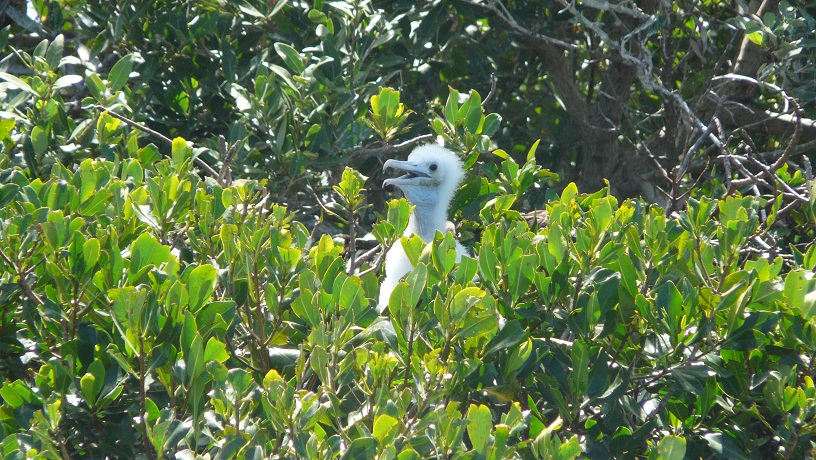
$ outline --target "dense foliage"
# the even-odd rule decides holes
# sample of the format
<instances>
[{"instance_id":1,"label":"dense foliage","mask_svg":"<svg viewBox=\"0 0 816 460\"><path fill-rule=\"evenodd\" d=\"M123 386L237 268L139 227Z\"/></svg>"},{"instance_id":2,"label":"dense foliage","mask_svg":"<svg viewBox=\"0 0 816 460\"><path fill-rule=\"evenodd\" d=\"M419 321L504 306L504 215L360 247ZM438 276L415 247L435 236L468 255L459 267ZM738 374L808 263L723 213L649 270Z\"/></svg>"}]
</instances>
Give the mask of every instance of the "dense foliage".
<instances>
[{"instance_id":1,"label":"dense foliage","mask_svg":"<svg viewBox=\"0 0 816 460\"><path fill-rule=\"evenodd\" d=\"M816 199L808 154L813 152L814 64L813 8L778 2L733 7L716 1L602 3L433 1L429 2L172 2L136 0L128 2L32 2L37 20L12 12L0 36L0 101L0 373L0 451L3 458L504 458L806 458L816 453L816 279ZM470 172L451 207L461 237L473 254L457 263L451 233L426 244L417 237L399 239L411 213L407 201L385 199L379 184L381 160L435 139L460 152ZM383 258L360 237L369 231L382 247L402 243L416 268L399 284L381 316L375 306ZM723 55L696 74L690 60ZM628 198L634 188L650 199ZM588 148L610 148L600 158Z\"/></svg>"}]
</instances>

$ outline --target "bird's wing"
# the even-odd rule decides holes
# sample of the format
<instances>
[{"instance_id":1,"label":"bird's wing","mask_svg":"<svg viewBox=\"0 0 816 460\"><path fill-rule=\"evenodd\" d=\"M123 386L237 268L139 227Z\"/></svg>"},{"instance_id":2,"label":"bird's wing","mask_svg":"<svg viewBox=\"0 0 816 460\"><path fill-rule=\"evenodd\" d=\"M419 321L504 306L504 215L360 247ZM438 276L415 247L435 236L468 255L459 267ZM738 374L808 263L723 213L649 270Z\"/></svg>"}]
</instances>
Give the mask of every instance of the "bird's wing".
<instances>
[{"instance_id":1,"label":"bird's wing","mask_svg":"<svg viewBox=\"0 0 816 460\"><path fill-rule=\"evenodd\" d=\"M385 264L385 276L381 284L378 305L379 312L383 312L387 308L391 293L403 276L411 271L413 267L406 254L400 241L398 239L386 253Z\"/></svg>"}]
</instances>

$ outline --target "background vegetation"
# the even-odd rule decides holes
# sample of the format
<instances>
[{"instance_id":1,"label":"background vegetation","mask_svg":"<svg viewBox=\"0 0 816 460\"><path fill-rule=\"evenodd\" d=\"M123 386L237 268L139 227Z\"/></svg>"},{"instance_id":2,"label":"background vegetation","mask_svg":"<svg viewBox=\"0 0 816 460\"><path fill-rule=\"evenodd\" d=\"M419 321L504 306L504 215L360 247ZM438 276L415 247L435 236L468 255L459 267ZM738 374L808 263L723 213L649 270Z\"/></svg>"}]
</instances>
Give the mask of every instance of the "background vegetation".
<instances>
[{"instance_id":1,"label":"background vegetation","mask_svg":"<svg viewBox=\"0 0 816 460\"><path fill-rule=\"evenodd\" d=\"M816 146L816 50L814 8L805 2L601 1L180 1L133 0L124 2L52 1L4 2L0 40L0 322L0 456L11 458L560 458L803 458L815 455L816 391L813 381L816 340L816 213L811 162ZM470 172L452 205L453 220L473 255L457 264L450 234L426 246L416 238L402 240L417 267L399 287L382 317L375 309L381 258L360 236L368 232L384 247L397 242L411 210L404 200L387 201L381 187L381 162L430 141L441 141L462 155Z\"/></svg>"}]
</instances>

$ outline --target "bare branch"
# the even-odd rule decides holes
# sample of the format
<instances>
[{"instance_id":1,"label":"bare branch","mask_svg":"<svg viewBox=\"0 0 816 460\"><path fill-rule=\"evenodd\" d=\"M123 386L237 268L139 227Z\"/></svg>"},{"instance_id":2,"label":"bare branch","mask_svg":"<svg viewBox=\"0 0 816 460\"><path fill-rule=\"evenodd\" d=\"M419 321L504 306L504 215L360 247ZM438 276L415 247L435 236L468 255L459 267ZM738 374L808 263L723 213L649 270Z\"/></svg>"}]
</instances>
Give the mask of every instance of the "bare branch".
<instances>
[{"instance_id":1,"label":"bare branch","mask_svg":"<svg viewBox=\"0 0 816 460\"><path fill-rule=\"evenodd\" d=\"M385 250L381 250L373 265L367 269L357 275L358 277L362 277L370 273L378 270L384 262L387 251ZM379 245L373 249L382 248Z\"/></svg>"},{"instance_id":2,"label":"bare branch","mask_svg":"<svg viewBox=\"0 0 816 460\"><path fill-rule=\"evenodd\" d=\"M18 279L17 283L27 298L38 306L43 306L44 302L33 290L26 280L27 273L19 271L19 269L4 252L0 248L0 258L2 258L5 263L9 265L13 272L16 272Z\"/></svg>"},{"instance_id":3,"label":"bare branch","mask_svg":"<svg viewBox=\"0 0 816 460\"><path fill-rule=\"evenodd\" d=\"M493 13L510 28L512 32L530 39L533 39L539 42L567 49L578 49L578 47L570 43L534 32L520 25L503 4L501 1L497 0L475 1L477 0L463 0L463 3Z\"/></svg>"},{"instance_id":4,"label":"bare branch","mask_svg":"<svg viewBox=\"0 0 816 460\"><path fill-rule=\"evenodd\" d=\"M496 91L497 85L497 78L495 72L491 74L491 88L487 96L483 99L482 104L483 107L489 102L494 95Z\"/></svg>"},{"instance_id":5,"label":"bare branch","mask_svg":"<svg viewBox=\"0 0 816 460\"><path fill-rule=\"evenodd\" d=\"M172 140L162 134L126 117L112 111L100 105L93 106L97 109L107 113L113 117L127 124L153 136L160 140L166 144L172 146L173 142ZM219 174L211 167L199 157L194 157L194 163L208 175L216 179L219 179Z\"/></svg>"},{"instance_id":6,"label":"bare branch","mask_svg":"<svg viewBox=\"0 0 816 460\"><path fill-rule=\"evenodd\" d=\"M221 153L222 166L217 179L218 183L227 186L231 185L232 181L230 164L236 153L241 142L237 142L228 149L226 139L220 134L218 140Z\"/></svg>"},{"instance_id":7,"label":"bare branch","mask_svg":"<svg viewBox=\"0 0 816 460\"><path fill-rule=\"evenodd\" d=\"M615 4L609 2L605 0L582 0L581 3L585 6L603 11L611 11L628 15L640 19L649 19L652 17L639 9L631 8L626 7L623 2Z\"/></svg>"},{"instance_id":8,"label":"bare branch","mask_svg":"<svg viewBox=\"0 0 816 460\"><path fill-rule=\"evenodd\" d=\"M391 145L387 144L380 147L370 148L363 148L351 151L347 154L352 158L358 158L376 156L387 154L391 154L403 151L416 145L422 142L430 141L435 137L431 134L422 135L397 144Z\"/></svg>"},{"instance_id":9,"label":"bare branch","mask_svg":"<svg viewBox=\"0 0 816 460\"><path fill-rule=\"evenodd\" d=\"M746 178L731 181L731 190L738 188L741 188L757 184L762 185L767 188L772 189L774 188L767 182L751 172L742 164L749 162L748 157L737 155L728 155L726 156L719 156L718 159L725 159L731 162L732 165L736 166L740 173L747 177Z\"/></svg>"},{"instance_id":10,"label":"bare branch","mask_svg":"<svg viewBox=\"0 0 816 460\"><path fill-rule=\"evenodd\" d=\"M382 251L382 245L377 245L364 253L359 257L353 259L353 263L351 266L352 272L358 268L366 262L373 258L378 252Z\"/></svg>"}]
</instances>

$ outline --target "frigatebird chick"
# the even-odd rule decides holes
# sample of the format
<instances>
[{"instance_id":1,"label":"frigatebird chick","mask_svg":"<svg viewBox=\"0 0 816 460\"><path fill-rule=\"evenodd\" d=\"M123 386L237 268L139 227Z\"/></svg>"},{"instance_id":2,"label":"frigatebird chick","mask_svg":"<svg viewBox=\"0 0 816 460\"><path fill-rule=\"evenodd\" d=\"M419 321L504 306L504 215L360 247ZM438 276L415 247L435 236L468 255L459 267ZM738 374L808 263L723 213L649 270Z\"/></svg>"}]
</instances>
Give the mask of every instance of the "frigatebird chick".
<instances>
[{"instance_id":1,"label":"frigatebird chick","mask_svg":"<svg viewBox=\"0 0 816 460\"><path fill-rule=\"evenodd\" d=\"M446 219L451 201L465 175L462 161L453 152L440 146L431 144L418 147L411 153L406 161L390 159L385 162L383 169L396 169L405 173L401 176L384 180L383 186L392 185L399 188L413 208L404 236L417 235L426 243L432 241L437 230L443 233L450 231L452 224ZM402 277L414 269L399 240L389 248L385 258L385 276L380 287L379 306L380 311L386 310L391 293ZM457 254L456 258L457 262L469 252L457 241L456 246Z\"/></svg>"}]
</instances>

